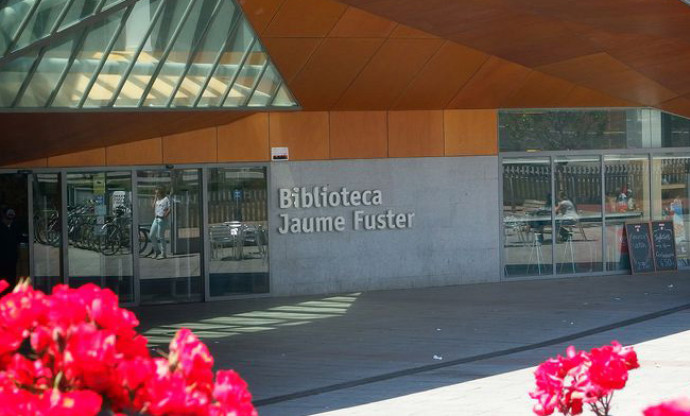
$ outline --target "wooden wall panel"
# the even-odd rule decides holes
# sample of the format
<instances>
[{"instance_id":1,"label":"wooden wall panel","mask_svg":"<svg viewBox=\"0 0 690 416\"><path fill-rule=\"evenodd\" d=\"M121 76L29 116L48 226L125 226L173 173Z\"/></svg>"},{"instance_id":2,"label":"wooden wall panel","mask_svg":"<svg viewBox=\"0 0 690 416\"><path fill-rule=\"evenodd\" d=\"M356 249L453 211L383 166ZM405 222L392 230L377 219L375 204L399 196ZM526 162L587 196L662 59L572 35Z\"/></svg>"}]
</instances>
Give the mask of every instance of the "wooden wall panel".
<instances>
[{"instance_id":1,"label":"wooden wall panel","mask_svg":"<svg viewBox=\"0 0 690 416\"><path fill-rule=\"evenodd\" d=\"M438 37L430 33L408 26L401 24L399 24L393 31L390 36L392 38L438 38Z\"/></svg>"},{"instance_id":2,"label":"wooden wall panel","mask_svg":"<svg viewBox=\"0 0 690 416\"><path fill-rule=\"evenodd\" d=\"M367 112L330 112L330 159L384 158L388 156L388 138L387 111L371 111Z\"/></svg>"},{"instance_id":3,"label":"wooden wall panel","mask_svg":"<svg viewBox=\"0 0 690 416\"><path fill-rule=\"evenodd\" d=\"M48 166L48 158L42 158L40 159L30 160L2 166L4 168L16 168L20 169L27 168L42 168Z\"/></svg>"},{"instance_id":4,"label":"wooden wall panel","mask_svg":"<svg viewBox=\"0 0 690 416\"><path fill-rule=\"evenodd\" d=\"M289 83L294 79L297 74L303 67L321 42L322 38L300 38L264 37L263 40L267 50L273 61L278 68L285 81Z\"/></svg>"},{"instance_id":5,"label":"wooden wall panel","mask_svg":"<svg viewBox=\"0 0 690 416\"><path fill-rule=\"evenodd\" d=\"M541 71L562 78L568 79L578 84L618 97L645 105L654 105L675 97L673 92L628 67L621 62L604 53L599 53L536 68Z\"/></svg>"},{"instance_id":6,"label":"wooden wall panel","mask_svg":"<svg viewBox=\"0 0 690 416\"><path fill-rule=\"evenodd\" d=\"M264 32L268 36L322 37L326 36L333 28L348 7L335 1L313 0L286 0Z\"/></svg>"},{"instance_id":7,"label":"wooden wall panel","mask_svg":"<svg viewBox=\"0 0 690 416\"><path fill-rule=\"evenodd\" d=\"M599 106L604 107L618 107L639 106L639 104L630 101L626 101L606 94L602 92L583 87L578 86L570 92L570 94L562 101L556 104L557 106L564 107L591 107L593 103L599 103Z\"/></svg>"},{"instance_id":8,"label":"wooden wall panel","mask_svg":"<svg viewBox=\"0 0 690 416\"><path fill-rule=\"evenodd\" d=\"M124 165L150 165L163 163L163 155L162 142L161 137L133 142L106 147L106 163L111 166Z\"/></svg>"},{"instance_id":9,"label":"wooden wall panel","mask_svg":"<svg viewBox=\"0 0 690 416\"><path fill-rule=\"evenodd\" d=\"M320 109L327 109L335 104L369 60L373 56L384 41L383 39L353 38L329 38L324 41L311 57L308 62L290 85L291 89L305 110Z\"/></svg>"},{"instance_id":10,"label":"wooden wall panel","mask_svg":"<svg viewBox=\"0 0 690 416\"><path fill-rule=\"evenodd\" d=\"M99 148L90 150L50 157L48 159L48 167L67 167L90 166L104 166L106 163L105 148Z\"/></svg>"},{"instance_id":11,"label":"wooden wall panel","mask_svg":"<svg viewBox=\"0 0 690 416\"><path fill-rule=\"evenodd\" d=\"M213 162L217 161L217 129L214 127L163 137L163 163L169 164L182 163L190 163Z\"/></svg>"},{"instance_id":12,"label":"wooden wall panel","mask_svg":"<svg viewBox=\"0 0 690 416\"><path fill-rule=\"evenodd\" d=\"M476 72L487 59L488 55L452 42L446 42L429 61L405 90L394 106L395 110L403 110L436 108L440 109L445 108L459 90Z\"/></svg>"},{"instance_id":13,"label":"wooden wall panel","mask_svg":"<svg viewBox=\"0 0 690 416\"><path fill-rule=\"evenodd\" d=\"M388 113L389 135L389 157L419 157L440 156L444 155L443 111L397 111Z\"/></svg>"},{"instance_id":14,"label":"wooden wall panel","mask_svg":"<svg viewBox=\"0 0 690 416\"><path fill-rule=\"evenodd\" d=\"M505 99L503 106L506 107L539 108L552 107L565 100L576 87L576 85L555 77L549 76L536 71L532 71L527 78L524 84L510 96Z\"/></svg>"},{"instance_id":15,"label":"wooden wall panel","mask_svg":"<svg viewBox=\"0 0 690 416\"><path fill-rule=\"evenodd\" d=\"M277 112L269 114L270 126L270 147L289 147L290 160L316 160L329 158L329 118L327 112L284 113Z\"/></svg>"},{"instance_id":16,"label":"wooden wall panel","mask_svg":"<svg viewBox=\"0 0 690 416\"><path fill-rule=\"evenodd\" d=\"M269 138L269 117L268 113L260 113L245 118L229 124L218 127L218 162L233 161L265 161L270 159Z\"/></svg>"},{"instance_id":17,"label":"wooden wall panel","mask_svg":"<svg viewBox=\"0 0 690 416\"><path fill-rule=\"evenodd\" d=\"M444 124L445 156L473 155L494 155L498 154L498 114L497 110L446 110L444 113Z\"/></svg>"},{"instance_id":18,"label":"wooden wall panel","mask_svg":"<svg viewBox=\"0 0 690 416\"><path fill-rule=\"evenodd\" d=\"M439 39L389 39L381 48L350 86L333 109L346 110L374 110L388 107L395 100L414 77L436 52L444 42Z\"/></svg>"},{"instance_id":19,"label":"wooden wall panel","mask_svg":"<svg viewBox=\"0 0 690 416\"><path fill-rule=\"evenodd\" d=\"M495 57L490 57L451 101L448 108L466 108L470 109L493 108L500 108L504 100L508 97L522 85L531 71L527 68Z\"/></svg>"},{"instance_id":20,"label":"wooden wall panel","mask_svg":"<svg viewBox=\"0 0 690 416\"><path fill-rule=\"evenodd\" d=\"M353 7L349 7L328 36L335 37L386 37L390 35L392 31L396 28L397 24L394 22L380 17Z\"/></svg>"},{"instance_id":21,"label":"wooden wall panel","mask_svg":"<svg viewBox=\"0 0 690 416\"><path fill-rule=\"evenodd\" d=\"M684 96L662 103L660 106L662 109L672 113L681 115L685 114L686 115L690 114L690 97Z\"/></svg>"}]
</instances>

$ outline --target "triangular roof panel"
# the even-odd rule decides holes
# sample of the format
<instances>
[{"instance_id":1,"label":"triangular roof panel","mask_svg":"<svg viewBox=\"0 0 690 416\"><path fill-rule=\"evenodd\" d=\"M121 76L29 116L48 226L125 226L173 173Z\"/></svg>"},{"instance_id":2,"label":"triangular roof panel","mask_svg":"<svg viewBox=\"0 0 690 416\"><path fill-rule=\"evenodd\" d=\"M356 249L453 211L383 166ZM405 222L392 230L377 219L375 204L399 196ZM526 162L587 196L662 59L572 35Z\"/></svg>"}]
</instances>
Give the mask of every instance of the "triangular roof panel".
<instances>
[{"instance_id":1,"label":"triangular roof panel","mask_svg":"<svg viewBox=\"0 0 690 416\"><path fill-rule=\"evenodd\" d=\"M297 103L235 0L10 0L0 4L0 110L35 109L178 109L203 108L246 109L297 108Z\"/></svg>"}]
</instances>

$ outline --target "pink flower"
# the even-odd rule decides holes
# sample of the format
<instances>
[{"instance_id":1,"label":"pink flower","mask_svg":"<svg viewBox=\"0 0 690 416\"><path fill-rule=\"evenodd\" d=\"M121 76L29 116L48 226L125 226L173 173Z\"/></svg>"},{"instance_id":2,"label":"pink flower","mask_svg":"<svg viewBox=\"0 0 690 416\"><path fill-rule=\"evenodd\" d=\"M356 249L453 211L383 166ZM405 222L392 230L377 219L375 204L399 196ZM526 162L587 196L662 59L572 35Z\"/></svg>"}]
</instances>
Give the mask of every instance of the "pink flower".
<instances>
[{"instance_id":1,"label":"pink flower","mask_svg":"<svg viewBox=\"0 0 690 416\"><path fill-rule=\"evenodd\" d=\"M247 388L246 382L234 370L221 370L216 373L216 383L213 392L213 397L217 400L218 404L217 414L228 414L221 411L228 411L234 410L237 416L256 416L257 413L251 402L252 397Z\"/></svg>"},{"instance_id":2,"label":"pink flower","mask_svg":"<svg viewBox=\"0 0 690 416\"><path fill-rule=\"evenodd\" d=\"M683 398L665 402L655 406L652 406L644 410L643 415L646 416L690 416L690 400Z\"/></svg>"},{"instance_id":3,"label":"pink flower","mask_svg":"<svg viewBox=\"0 0 690 416\"><path fill-rule=\"evenodd\" d=\"M96 415L103 411L120 415L138 413L154 416L180 415L257 416L246 383L233 371L219 372L214 384L213 358L207 348L191 331L184 329L178 332L170 345L168 358L151 358L146 339L134 330L139 323L134 314L119 307L117 296L109 290L88 284L75 290L61 284L48 296L32 288L28 282L22 282L12 292L0 298L0 416L42 415Z\"/></svg>"}]
</instances>

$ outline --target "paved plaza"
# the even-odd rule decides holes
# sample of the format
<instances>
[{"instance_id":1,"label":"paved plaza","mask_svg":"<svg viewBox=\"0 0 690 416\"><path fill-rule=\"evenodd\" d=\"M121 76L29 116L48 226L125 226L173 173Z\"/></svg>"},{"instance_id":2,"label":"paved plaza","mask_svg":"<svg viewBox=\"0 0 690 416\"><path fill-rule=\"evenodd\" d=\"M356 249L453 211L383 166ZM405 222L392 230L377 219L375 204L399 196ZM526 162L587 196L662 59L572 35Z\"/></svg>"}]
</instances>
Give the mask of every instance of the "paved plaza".
<instances>
[{"instance_id":1,"label":"paved plaza","mask_svg":"<svg viewBox=\"0 0 690 416\"><path fill-rule=\"evenodd\" d=\"M153 342L165 343L178 327L190 327L208 344L219 368L236 368L249 383L261 416L440 415L530 415L533 403L526 394L533 388L533 368L546 358L563 352L569 344L585 350L615 340L636 346L642 367L631 372L627 388L614 395L614 415L640 415L643 408L664 399L690 394L690 359L685 354L690 348L690 276L680 273L637 276L616 276L522 281L449 287L303 297L244 299L200 304L139 307L136 311L142 322L142 329Z\"/></svg>"}]
</instances>

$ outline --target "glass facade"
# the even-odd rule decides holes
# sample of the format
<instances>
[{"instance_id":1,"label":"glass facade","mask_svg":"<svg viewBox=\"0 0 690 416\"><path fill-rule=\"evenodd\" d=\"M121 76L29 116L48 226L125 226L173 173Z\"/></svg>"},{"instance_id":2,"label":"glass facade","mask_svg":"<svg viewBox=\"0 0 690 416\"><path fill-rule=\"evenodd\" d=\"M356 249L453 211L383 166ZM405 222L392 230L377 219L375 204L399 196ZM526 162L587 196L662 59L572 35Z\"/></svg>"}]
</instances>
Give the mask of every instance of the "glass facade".
<instances>
[{"instance_id":1,"label":"glass facade","mask_svg":"<svg viewBox=\"0 0 690 416\"><path fill-rule=\"evenodd\" d=\"M268 185L268 167L254 165L172 169L76 169L0 175L0 179L14 184L0 193L0 205L14 208L25 232L32 231L33 237L19 247L23 256L17 269L21 276L30 274L36 287L49 293L55 285L62 283L75 287L88 283L111 289L126 304L189 302L269 292Z\"/></svg>"},{"instance_id":2,"label":"glass facade","mask_svg":"<svg viewBox=\"0 0 690 416\"><path fill-rule=\"evenodd\" d=\"M298 106L235 0L11 0L0 4L0 109L19 109L40 108L63 109L142 108L148 109L195 108L288 108Z\"/></svg>"},{"instance_id":3,"label":"glass facade","mask_svg":"<svg viewBox=\"0 0 690 416\"><path fill-rule=\"evenodd\" d=\"M61 181L59 173L38 173L33 176L33 224L32 279L36 287L45 291L50 291L54 285L62 281L62 254L63 250L62 237L63 226Z\"/></svg>"},{"instance_id":4,"label":"glass facade","mask_svg":"<svg viewBox=\"0 0 690 416\"><path fill-rule=\"evenodd\" d=\"M499 140L502 153L503 245L504 276L509 277L563 274L630 273L627 244L624 232L626 222L661 220L673 220L679 269L689 269L688 205L690 198L690 156L682 151L670 154L663 148L690 146L690 124L688 120L652 109L626 109L622 110L526 110L501 112L499 118Z\"/></svg>"}]
</instances>

